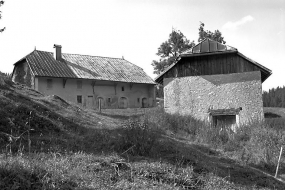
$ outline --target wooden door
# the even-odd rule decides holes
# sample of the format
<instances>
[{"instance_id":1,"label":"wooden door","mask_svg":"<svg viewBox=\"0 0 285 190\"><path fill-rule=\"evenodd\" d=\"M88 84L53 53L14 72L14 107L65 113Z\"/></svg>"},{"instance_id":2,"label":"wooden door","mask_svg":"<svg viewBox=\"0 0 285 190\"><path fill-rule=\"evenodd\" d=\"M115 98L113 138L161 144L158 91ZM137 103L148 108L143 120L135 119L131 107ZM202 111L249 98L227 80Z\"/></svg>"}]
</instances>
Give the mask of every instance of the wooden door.
<instances>
[{"instance_id":1,"label":"wooden door","mask_svg":"<svg viewBox=\"0 0 285 190\"><path fill-rule=\"evenodd\" d=\"M94 105L93 107L93 96L88 96L87 98L86 107L89 109L93 109Z\"/></svg>"}]
</instances>

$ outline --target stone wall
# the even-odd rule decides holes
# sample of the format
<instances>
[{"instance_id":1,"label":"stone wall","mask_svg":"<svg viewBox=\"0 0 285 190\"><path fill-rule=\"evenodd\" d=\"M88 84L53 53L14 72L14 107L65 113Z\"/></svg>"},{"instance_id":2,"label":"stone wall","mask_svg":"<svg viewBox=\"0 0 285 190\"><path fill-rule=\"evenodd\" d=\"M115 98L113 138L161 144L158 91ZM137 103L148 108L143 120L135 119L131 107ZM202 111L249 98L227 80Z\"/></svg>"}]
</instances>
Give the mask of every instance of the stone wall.
<instances>
[{"instance_id":1,"label":"stone wall","mask_svg":"<svg viewBox=\"0 0 285 190\"><path fill-rule=\"evenodd\" d=\"M245 124L252 121L263 120L264 116L263 111L262 92L261 75L259 70L254 72L250 72L229 74L217 75L194 76L175 78L164 78L164 98L165 96L164 106L166 111L172 113L178 113L182 115L190 115L200 120L208 121L209 117L209 110L239 108L243 108L239 113L239 124Z\"/></svg>"}]
</instances>

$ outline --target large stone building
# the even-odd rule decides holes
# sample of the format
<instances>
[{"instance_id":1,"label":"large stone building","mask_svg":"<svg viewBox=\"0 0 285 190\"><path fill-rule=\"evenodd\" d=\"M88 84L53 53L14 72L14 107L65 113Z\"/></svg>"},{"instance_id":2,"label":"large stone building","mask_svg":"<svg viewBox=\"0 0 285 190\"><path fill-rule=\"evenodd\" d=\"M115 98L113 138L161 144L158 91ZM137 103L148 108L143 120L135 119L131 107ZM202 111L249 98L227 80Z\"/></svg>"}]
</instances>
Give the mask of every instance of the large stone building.
<instances>
[{"instance_id":1,"label":"large stone building","mask_svg":"<svg viewBox=\"0 0 285 190\"><path fill-rule=\"evenodd\" d=\"M190 115L200 120L208 121L214 125L220 124L236 126L264 119L262 96L262 84L271 74L271 70L246 57L235 48L225 45L209 39L205 39L197 45L181 54L177 60L156 78L156 82L160 83L164 85L164 106L165 110L171 113L178 113L184 115Z\"/></svg>"},{"instance_id":2,"label":"large stone building","mask_svg":"<svg viewBox=\"0 0 285 190\"><path fill-rule=\"evenodd\" d=\"M35 50L14 64L14 69L12 75L12 81L24 84L47 95L57 95L69 101L71 101L88 108L98 108L100 102L102 108L129 108L151 107L155 106L155 82L139 67L131 63L124 59L94 56L61 53L61 46L55 44L54 49L54 53L43 51Z\"/></svg>"}]
</instances>

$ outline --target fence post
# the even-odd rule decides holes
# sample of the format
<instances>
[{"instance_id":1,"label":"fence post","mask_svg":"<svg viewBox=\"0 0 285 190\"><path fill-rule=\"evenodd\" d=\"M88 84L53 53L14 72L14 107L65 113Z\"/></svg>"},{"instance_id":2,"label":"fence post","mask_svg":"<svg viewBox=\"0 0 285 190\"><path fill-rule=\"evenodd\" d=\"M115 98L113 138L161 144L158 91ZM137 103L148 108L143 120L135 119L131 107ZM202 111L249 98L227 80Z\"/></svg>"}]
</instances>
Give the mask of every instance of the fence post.
<instances>
[{"instance_id":1,"label":"fence post","mask_svg":"<svg viewBox=\"0 0 285 190\"><path fill-rule=\"evenodd\" d=\"M283 146L281 146L279 157L276 170L275 177L276 179L277 177L278 171L280 163L281 155L282 157Z\"/></svg>"}]
</instances>

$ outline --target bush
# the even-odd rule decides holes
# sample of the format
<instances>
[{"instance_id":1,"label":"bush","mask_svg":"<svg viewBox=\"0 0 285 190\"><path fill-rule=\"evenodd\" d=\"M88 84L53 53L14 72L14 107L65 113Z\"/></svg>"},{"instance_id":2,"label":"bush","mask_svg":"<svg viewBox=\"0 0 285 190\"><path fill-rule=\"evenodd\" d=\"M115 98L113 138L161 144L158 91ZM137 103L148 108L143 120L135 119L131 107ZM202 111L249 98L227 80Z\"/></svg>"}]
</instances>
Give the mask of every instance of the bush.
<instances>
[{"instance_id":1,"label":"bush","mask_svg":"<svg viewBox=\"0 0 285 190\"><path fill-rule=\"evenodd\" d=\"M150 155L153 150L154 146L157 144L158 134L149 124L147 121L141 121L128 120L128 121L119 132L119 136L117 137L111 142L115 151L121 153L125 154L124 153L128 152L128 154L143 156L147 156Z\"/></svg>"}]
</instances>

